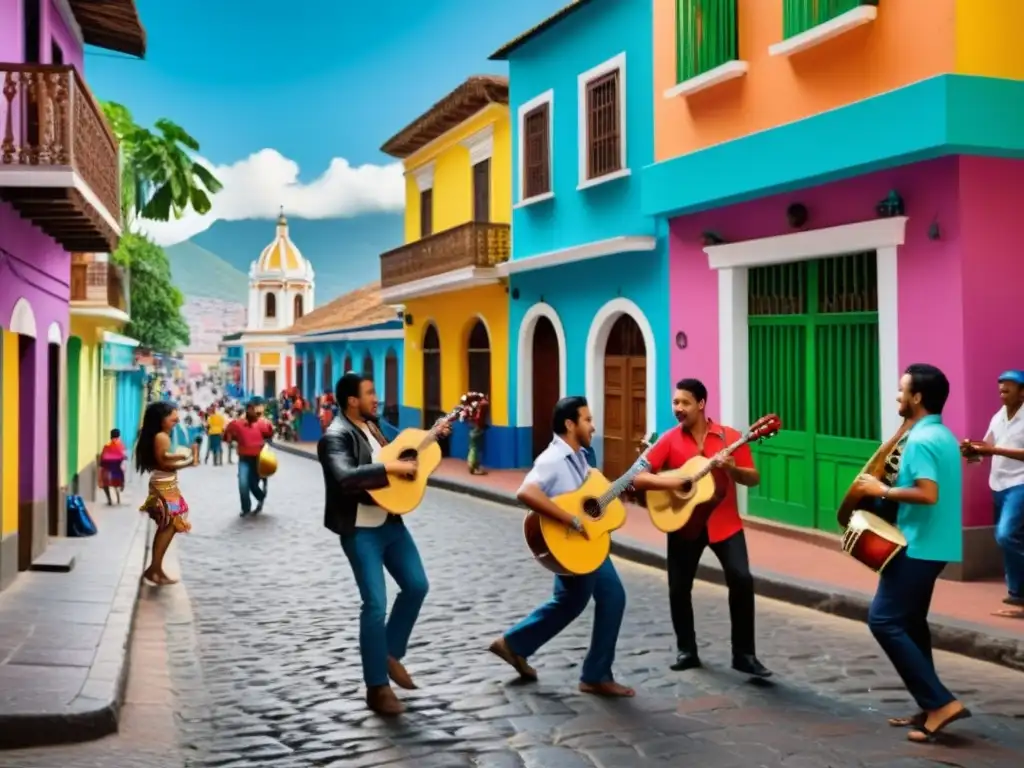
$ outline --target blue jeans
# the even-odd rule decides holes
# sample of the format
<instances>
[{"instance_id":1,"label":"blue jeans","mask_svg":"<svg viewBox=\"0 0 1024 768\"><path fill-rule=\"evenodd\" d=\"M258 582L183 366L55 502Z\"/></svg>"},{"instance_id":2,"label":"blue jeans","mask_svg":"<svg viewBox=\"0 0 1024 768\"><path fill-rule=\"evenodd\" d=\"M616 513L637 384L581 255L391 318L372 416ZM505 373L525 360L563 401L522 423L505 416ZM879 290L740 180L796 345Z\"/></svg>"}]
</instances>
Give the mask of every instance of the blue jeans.
<instances>
[{"instance_id":1,"label":"blue jeans","mask_svg":"<svg viewBox=\"0 0 1024 768\"><path fill-rule=\"evenodd\" d=\"M1009 595L1014 598L1024 599L1024 485L1019 485L994 493L996 529L996 541L1004 552L1005 575Z\"/></svg>"},{"instance_id":2,"label":"blue jeans","mask_svg":"<svg viewBox=\"0 0 1024 768\"><path fill-rule=\"evenodd\" d=\"M592 596L596 602L591 643L581 671L581 681L590 684L598 684L613 681L612 668L618 636L625 610L626 593L610 557L595 572L582 576L555 576L553 597L516 625L505 634L506 644L513 653L526 659L562 631L583 612Z\"/></svg>"},{"instance_id":3,"label":"blue jeans","mask_svg":"<svg viewBox=\"0 0 1024 768\"><path fill-rule=\"evenodd\" d=\"M265 496L265 491L261 486L261 480L258 473L258 457L239 457L238 468L238 485L240 496L242 512L248 515L251 511L251 497L255 497L258 503L262 503Z\"/></svg>"},{"instance_id":4,"label":"blue jeans","mask_svg":"<svg viewBox=\"0 0 1024 768\"><path fill-rule=\"evenodd\" d=\"M365 685L369 687L388 685L388 656L400 661L406 653L410 636L429 588L427 577L415 542L400 518L389 517L385 524L376 528L357 528L354 533L340 537L342 547L351 565L361 598L359 643ZM385 567L401 590L386 621L387 597L384 571Z\"/></svg>"},{"instance_id":5,"label":"blue jeans","mask_svg":"<svg viewBox=\"0 0 1024 768\"><path fill-rule=\"evenodd\" d=\"M923 711L934 711L952 702L955 698L939 679L934 665L930 630L927 619L935 583L946 563L910 558L905 551L895 557L881 574L877 590L869 610L868 623L870 630L892 663L908 691Z\"/></svg>"}]
</instances>

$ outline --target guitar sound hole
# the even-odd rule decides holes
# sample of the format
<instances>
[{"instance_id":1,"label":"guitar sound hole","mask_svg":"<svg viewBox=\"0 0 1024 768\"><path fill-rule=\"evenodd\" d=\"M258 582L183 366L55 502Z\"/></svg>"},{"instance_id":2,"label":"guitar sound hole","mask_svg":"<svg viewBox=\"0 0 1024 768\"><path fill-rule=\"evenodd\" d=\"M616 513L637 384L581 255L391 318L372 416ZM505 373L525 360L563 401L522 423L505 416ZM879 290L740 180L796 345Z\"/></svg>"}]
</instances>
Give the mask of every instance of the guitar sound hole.
<instances>
[{"instance_id":1,"label":"guitar sound hole","mask_svg":"<svg viewBox=\"0 0 1024 768\"><path fill-rule=\"evenodd\" d=\"M414 449L410 448L401 452L399 456L399 460L406 461L415 461L418 457L418 452Z\"/></svg>"},{"instance_id":2,"label":"guitar sound hole","mask_svg":"<svg viewBox=\"0 0 1024 768\"><path fill-rule=\"evenodd\" d=\"M583 504L583 511L590 519L596 519L600 517L602 513L601 510L600 505L597 499L589 498Z\"/></svg>"},{"instance_id":3,"label":"guitar sound hole","mask_svg":"<svg viewBox=\"0 0 1024 768\"><path fill-rule=\"evenodd\" d=\"M685 495L691 494L693 490L693 485L692 481L685 481L681 487L680 492Z\"/></svg>"}]
</instances>

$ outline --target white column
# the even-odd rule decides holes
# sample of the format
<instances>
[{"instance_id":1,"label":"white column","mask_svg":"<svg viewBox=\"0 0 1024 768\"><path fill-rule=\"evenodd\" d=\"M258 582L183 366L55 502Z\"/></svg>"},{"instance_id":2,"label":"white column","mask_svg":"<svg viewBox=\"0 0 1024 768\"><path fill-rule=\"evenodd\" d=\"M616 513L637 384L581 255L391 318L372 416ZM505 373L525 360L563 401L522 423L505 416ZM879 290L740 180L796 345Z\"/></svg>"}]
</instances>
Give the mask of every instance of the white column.
<instances>
[{"instance_id":1,"label":"white column","mask_svg":"<svg viewBox=\"0 0 1024 768\"><path fill-rule=\"evenodd\" d=\"M719 339L719 363L720 419L723 424L732 425L741 430L749 423L748 268L744 267L718 269ZM737 486L737 504L741 514L747 513L747 488Z\"/></svg>"}]
</instances>

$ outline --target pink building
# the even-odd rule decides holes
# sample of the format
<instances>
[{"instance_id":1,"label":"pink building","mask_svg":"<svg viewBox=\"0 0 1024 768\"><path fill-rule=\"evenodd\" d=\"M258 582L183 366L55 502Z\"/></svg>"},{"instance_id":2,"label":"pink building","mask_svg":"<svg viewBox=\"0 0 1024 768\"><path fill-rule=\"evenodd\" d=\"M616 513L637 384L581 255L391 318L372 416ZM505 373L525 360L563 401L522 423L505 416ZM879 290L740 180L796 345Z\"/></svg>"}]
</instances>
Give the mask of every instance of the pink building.
<instances>
[{"instance_id":1,"label":"pink building","mask_svg":"<svg viewBox=\"0 0 1024 768\"><path fill-rule=\"evenodd\" d=\"M85 43L141 57L146 41L133 0L6 0L0 12L0 341L0 589L44 551L48 536L62 534L66 452L63 447L66 407L64 376L71 293L71 252L111 252L121 235L118 147L83 76L83 47Z\"/></svg>"},{"instance_id":2,"label":"pink building","mask_svg":"<svg viewBox=\"0 0 1024 768\"><path fill-rule=\"evenodd\" d=\"M902 423L895 404L901 372L912 362L934 363L946 373L953 389L942 418L958 437L980 439L999 404L996 377L1007 368L1024 366L1024 340L1019 327L1020 237L1016 228L1024 208L1024 109L1024 77L1013 39L986 17L987 36L975 48L959 14L939 12L950 0L910 0L898 4L849 2L817 18L802 5L736 0L722 29L703 27L701 40L679 39L700 26L676 21L696 3L655 3L656 161L643 174L644 212L667 219L670 228L671 336L686 341L671 348L672 377L697 376L708 385L710 413L741 428L768 411L781 414L786 429L756 451L764 482L744 500L748 514L787 525L837 532L836 509L851 481L875 451ZM986 465L964 469L963 564L948 575L972 579L1000 572L1002 559L995 543ZM931 21L926 35L917 27L924 17Z\"/></svg>"}]
</instances>

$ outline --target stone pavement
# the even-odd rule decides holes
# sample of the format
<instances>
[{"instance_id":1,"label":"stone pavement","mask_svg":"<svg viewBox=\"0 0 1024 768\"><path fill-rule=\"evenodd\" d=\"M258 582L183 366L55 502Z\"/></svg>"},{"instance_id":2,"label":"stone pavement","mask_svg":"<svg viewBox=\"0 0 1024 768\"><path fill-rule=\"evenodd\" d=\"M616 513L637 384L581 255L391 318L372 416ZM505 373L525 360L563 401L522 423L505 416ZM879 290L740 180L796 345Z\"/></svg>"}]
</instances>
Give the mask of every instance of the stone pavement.
<instances>
[{"instance_id":1,"label":"stone pavement","mask_svg":"<svg viewBox=\"0 0 1024 768\"><path fill-rule=\"evenodd\" d=\"M755 684L729 670L729 624L725 593L718 585L697 584L694 597L705 669L683 674L668 672L673 645L663 573L621 560L617 562L630 599L617 653L616 676L639 690L633 701L604 701L577 693L576 681L590 633L591 609L534 658L542 681L528 686L512 680L508 669L485 651L490 640L550 595L551 577L531 560L522 539L519 511L435 489L408 521L421 551L432 585L406 661L421 690L401 694L411 706L406 716L388 723L364 710L357 644L359 597L336 539L322 529L322 493L319 466L307 460L282 455L263 516L239 519L233 467L202 467L183 474L184 491L191 504L194 531L176 542L185 584L158 591L166 632L145 631L151 648L132 664L152 676L141 685L157 699L149 718L153 741L167 738L166 708L172 706L176 744L145 752L128 731L108 740L80 746L0 754L0 768L89 768L93 766L168 766L234 768L321 766L441 768L646 768L687 764L710 768L815 768L951 766L1019 766L1024 747L1024 674L941 651L936 660L947 684L973 708L976 718L958 725L946 744L927 746L906 743L903 732L886 727L884 716L911 712L909 700L863 624L764 598L758 602L759 656L777 672L772 684ZM160 677L161 659L169 665L169 683ZM170 684L177 694L169 705L164 691ZM107 758L93 750L108 743Z\"/></svg>"},{"instance_id":2,"label":"stone pavement","mask_svg":"<svg viewBox=\"0 0 1024 768\"><path fill-rule=\"evenodd\" d=\"M88 505L99 530L95 537L60 540L60 546L76 549L75 566L66 573L32 571L21 573L12 586L0 594L0 748L92 739L115 732L126 672L128 645L146 548L147 521L137 510L140 490L132 485L120 507L109 507L102 501Z\"/></svg>"},{"instance_id":3,"label":"stone pavement","mask_svg":"<svg viewBox=\"0 0 1024 768\"><path fill-rule=\"evenodd\" d=\"M747 518L748 547L759 594L864 622L877 580L875 575L839 550L838 537L803 530L779 532L779 526ZM937 585L931 613L935 647L1024 671L1024 621L992 616L993 611L1001 607L1006 588L1002 582L962 582L942 580ZM446 458L431 480L431 485L518 507L514 495L525 473L517 470L491 471L487 476L470 476L463 461ZM665 569L664 535L652 526L645 508L627 503L628 521L613 537L613 551L622 558ZM711 551L705 552L697 578L719 584L725 583L721 568ZM315 444L298 443L278 447L304 456L315 457Z\"/></svg>"}]
</instances>

